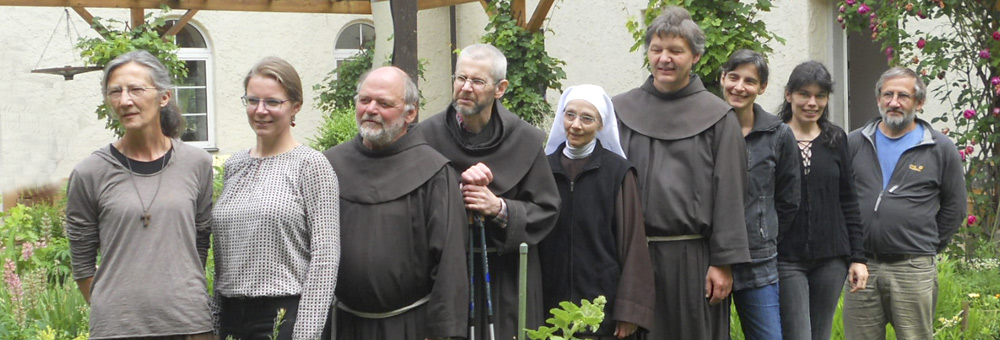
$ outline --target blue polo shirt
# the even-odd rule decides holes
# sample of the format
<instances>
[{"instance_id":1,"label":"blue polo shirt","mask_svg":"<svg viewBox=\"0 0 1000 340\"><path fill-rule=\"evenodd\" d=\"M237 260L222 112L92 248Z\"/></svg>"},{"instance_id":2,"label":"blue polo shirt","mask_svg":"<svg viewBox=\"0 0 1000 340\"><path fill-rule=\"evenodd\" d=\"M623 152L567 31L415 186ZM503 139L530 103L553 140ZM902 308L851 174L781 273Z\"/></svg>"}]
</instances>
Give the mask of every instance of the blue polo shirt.
<instances>
[{"instance_id":1,"label":"blue polo shirt","mask_svg":"<svg viewBox=\"0 0 1000 340\"><path fill-rule=\"evenodd\" d=\"M921 124L917 124L915 129L898 138L890 138L884 135L880 129L876 128L876 134L875 138L877 154L881 168L883 184L883 189L887 188L894 170L902 153L921 142L924 134L924 129Z\"/></svg>"}]
</instances>

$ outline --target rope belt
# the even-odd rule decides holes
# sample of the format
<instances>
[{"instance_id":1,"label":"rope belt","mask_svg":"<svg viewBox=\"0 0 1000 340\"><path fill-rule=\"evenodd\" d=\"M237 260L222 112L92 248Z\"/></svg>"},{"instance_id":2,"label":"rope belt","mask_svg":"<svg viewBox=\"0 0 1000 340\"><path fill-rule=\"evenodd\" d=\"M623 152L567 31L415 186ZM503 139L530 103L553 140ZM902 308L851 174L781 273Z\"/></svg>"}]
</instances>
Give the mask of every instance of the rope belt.
<instances>
[{"instance_id":1,"label":"rope belt","mask_svg":"<svg viewBox=\"0 0 1000 340\"><path fill-rule=\"evenodd\" d=\"M359 317L370 319L384 319L400 315L420 306L428 302L430 298L430 294L424 297L407 306L392 311L380 313L373 313L357 311L350 308L341 302L337 302L337 308Z\"/></svg>"},{"instance_id":2,"label":"rope belt","mask_svg":"<svg viewBox=\"0 0 1000 340\"><path fill-rule=\"evenodd\" d=\"M702 239L705 237L700 234L691 234L687 235L667 236L647 236L647 243L658 242L667 242L676 241L693 240Z\"/></svg>"}]
</instances>

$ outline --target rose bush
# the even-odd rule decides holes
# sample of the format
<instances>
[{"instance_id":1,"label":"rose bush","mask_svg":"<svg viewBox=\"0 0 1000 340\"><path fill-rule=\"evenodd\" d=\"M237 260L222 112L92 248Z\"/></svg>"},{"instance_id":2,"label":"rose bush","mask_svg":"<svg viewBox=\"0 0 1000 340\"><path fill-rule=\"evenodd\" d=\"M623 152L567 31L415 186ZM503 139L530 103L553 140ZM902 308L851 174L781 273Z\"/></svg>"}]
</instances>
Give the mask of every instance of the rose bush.
<instances>
[{"instance_id":1,"label":"rose bush","mask_svg":"<svg viewBox=\"0 0 1000 340\"><path fill-rule=\"evenodd\" d=\"M997 255L998 229L1000 225L996 210L1000 209L1000 150L998 132L1000 117L1000 58L992 57L1000 52L1000 6L994 1L942 0L844 0L835 5L844 8L840 17L844 29L868 34L882 46L891 65L910 67L919 73L930 90L927 100L944 102L951 110L939 113L930 121L949 123L953 128L941 130L955 141L966 164L966 178L971 208L965 225L956 237L955 245L949 250L973 258L978 250L985 255Z\"/></svg>"}]
</instances>

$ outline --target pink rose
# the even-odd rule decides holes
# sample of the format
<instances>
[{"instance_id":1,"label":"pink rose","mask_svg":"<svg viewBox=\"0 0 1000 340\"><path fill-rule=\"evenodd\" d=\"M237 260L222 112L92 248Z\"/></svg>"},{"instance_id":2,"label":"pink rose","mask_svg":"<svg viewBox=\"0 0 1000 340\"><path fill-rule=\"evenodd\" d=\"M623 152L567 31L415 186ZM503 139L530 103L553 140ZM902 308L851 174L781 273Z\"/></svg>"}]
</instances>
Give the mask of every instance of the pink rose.
<instances>
[{"instance_id":1,"label":"pink rose","mask_svg":"<svg viewBox=\"0 0 1000 340\"><path fill-rule=\"evenodd\" d=\"M979 57L982 59L989 59L990 57L991 56L989 51L987 50L983 50L979 52Z\"/></svg>"},{"instance_id":2,"label":"pink rose","mask_svg":"<svg viewBox=\"0 0 1000 340\"><path fill-rule=\"evenodd\" d=\"M964 118L969 119L970 119L974 118L976 113L975 111L971 109L968 109L963 112L963 114Z\"/></svg>"},{"instance_id":3,"label":"pink rose","mask_svg":"<svg viewBox=\"0 0 1000 340\"><path fill-rule=\"evenodd\" d=\"M961 158L962 161L966 161L966 155L965 150L959 150L959 151Z\"/></svg>"},{"instance_id":4,"label":"pink rose","mask_svg":"<svg viewBox=\"0 0 1000 340\"><path fill-rule=\"evenodd\" d=\"M858 9L858 13L862 15L866 14L871 11L870 7L869 7L865 4L861 4Z\"/></svg>"},{"instance_id":5,"label":"pink rose","mask_svg":"<svg viewBox=\"0 0 1000 340\"><path fill-rule=\"evenodd\" d=\"M969 145L970 146L966 146L965 151L967 155L971 155L975 150L973 146Z\"/></svg>"},{"instance_id":6,"label":"pink rose","mask_svg":"<svg viewBox=\"0 0 1000 340\"><path fill-rule=\"evenodd\" d=\"M839 12L842 13L844 13L846 9L844 5L841 5L839 8Z\"/></svg>"},{"instance_id":7,"label":"pink rose","mask_svg":"<svg viewBox=\"0 0 1000 340\"><path fill-rule=\"evenodd\" d=\"M974 215L969 215L967 219L968 224L971 225L976 224L976 223L978 220L978 218Z\"/></svg>"},{"instance_id":8,"label":"pink rose","mask_svg":"<svg viewBox=\"0 0 1000 340\"><path fill-rule=\"evenodd\" d=\"M925 47L926 45L926 43L925 39L921 38L921 40L920 38L916 44L917 47L921 49Z\"/></svg>"},{"instance_id":9,"label":"pink rose","mask_svg":"<svg viewBox=\"0 0 1000 340\"><path fill-rule=\"evenodd\" d=\"M1000 31L995 31L997 32L993 32L992 37L995 41L996 40L1000 41Z\"/></svg>"},{"instance_id":10,"label":"pink rose","mask_svg":"<svg viewBox=\"0 0 1000 340\"><path fill-rule=\"evenodd\" d=\"M849 6L853 6L856 2L856 0L846 0L845 3Z\"/></svg>"},{"instance_id":11,"label":"pink rose","mask_svg":"<svg viewBox=\"0 0 1000 340\"><path fill-rule=\"evenodd\" d=\"M991 84L995 86L998 85L1000 85L1000 77L994 77L992 78L991 79Z\"/></svg>"},{"instance_id":12,"label":"pink rose","mask_svg":"<svg viewBox=\"0 0 1000 340\"><path fill-rule=\"evenodd\" d=\"M992 113L994 117L1000 117L1000 107L996 107L998 108L993 108Z\"/></svg>"}]
</instances>

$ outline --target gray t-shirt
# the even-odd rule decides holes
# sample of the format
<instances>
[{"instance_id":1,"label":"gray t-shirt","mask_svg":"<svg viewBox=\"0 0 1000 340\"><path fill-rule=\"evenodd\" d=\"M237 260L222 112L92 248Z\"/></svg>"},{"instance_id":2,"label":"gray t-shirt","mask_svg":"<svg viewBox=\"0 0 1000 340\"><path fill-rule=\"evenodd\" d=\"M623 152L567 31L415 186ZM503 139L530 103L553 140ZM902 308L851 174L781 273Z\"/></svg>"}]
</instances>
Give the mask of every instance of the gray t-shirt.
<instances>
[{"instance_id":1,"label":"gray t-shirt","mask_svg":"<svg viewBox=\"0 0 1000 340\"><path fill-rule=\"evenodd\" d=\"M213 331L204 268L211 232L212 158L204 151L174 139L172 156L161 171L149 175L133 174L112 156L109 145L96 151L79 163L70 176L67 192L66 223L65 229L70 242L74 279L94 277L91 289L90 338L97 339L195 334ZM144 203L150 216L148 227L142 222ZM100 267L96 262L99 250L101 259Z\"/></svg>"}]
</instances>

